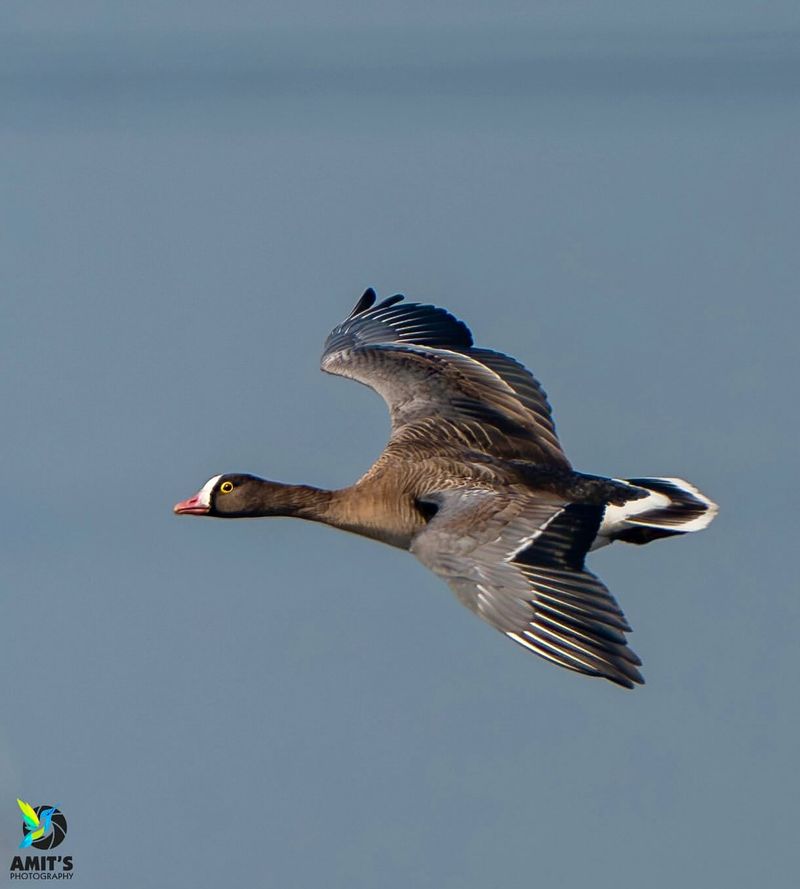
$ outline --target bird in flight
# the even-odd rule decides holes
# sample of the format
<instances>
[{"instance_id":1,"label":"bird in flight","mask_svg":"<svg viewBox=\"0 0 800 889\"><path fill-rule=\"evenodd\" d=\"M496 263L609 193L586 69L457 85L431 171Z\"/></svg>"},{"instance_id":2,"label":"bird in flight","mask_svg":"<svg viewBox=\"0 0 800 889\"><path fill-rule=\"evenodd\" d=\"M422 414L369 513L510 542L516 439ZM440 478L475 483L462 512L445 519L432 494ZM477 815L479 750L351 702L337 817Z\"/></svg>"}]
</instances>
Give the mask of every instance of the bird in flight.
<instances>
[{"instance_id":1,"label":"bird in flight","mask_svg":"<svg viewBox=\"0 0 800 889\"><path fill-rule=\"evenodd\" d=\"M21 799L17 799L18 805L23 815L25 828L28 832L24 834L23 839L20 844L20 848L28 848L36 841L46 836L51 831L51 818L58 808L54 806L43 809L38 815L32 807Z\"/></svg>"},{"instance_id":2,"label":"bird in flight","mask_svg":"<svg viewBox=\"0 0 800 889\"><path fill-rule=\"evenodd\" d=\"M355 484L337 491L280 483L237 472L213 476L196 495L175 505L174 513L225 518L292 516L320 522L405 549L447 582L462 603L525 649L554 664L630 688L643 681L639 659L625 640L630 628L620 607L602 582L584 566L587 552L617 540L637 545L706 528L718 507L695 487L679 478L610 479L574 471L560 445L545 392L527 369L508 355L475 346L468 326L440 307L405 302L400 294L377 303L375 292L368 288L351 313L325 340L321 370L361 382L376 391L388 404L392 428L389 442L373 466Z\"/></svg>"}]
</instances>

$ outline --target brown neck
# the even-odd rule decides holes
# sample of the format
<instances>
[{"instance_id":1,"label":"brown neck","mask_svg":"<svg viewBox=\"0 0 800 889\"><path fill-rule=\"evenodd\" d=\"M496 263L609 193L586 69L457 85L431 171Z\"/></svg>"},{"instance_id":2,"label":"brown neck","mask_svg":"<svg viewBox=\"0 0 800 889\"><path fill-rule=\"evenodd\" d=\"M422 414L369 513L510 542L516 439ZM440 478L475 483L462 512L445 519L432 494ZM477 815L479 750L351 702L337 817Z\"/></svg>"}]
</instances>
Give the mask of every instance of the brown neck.
<instances>
[{"instance_id":1,"label":"brown neck","mask_svg":"<svg viewBox=\"0 0 800 889\"><path fill-rule=\"evenodd\" d=\"M324 522L328 505L332 495L330 491L304 485L285 484L276 482L264 482L259 499L257 514L261 516L289 516Z\"/></svg>"},{"instance_id":2,"label":"brown neck","mask_svg":"<svg viewBox=\"0 0 800 889\"><path fill-rule=\"evenodd\" d=\"M296 517L323 523L403 548L408 548L412 536L424 523L424 517L416 510L411 497L399 497L371 486L357 485L333 491L302 485L294 485L264 480L250 476L245 482L237 484L232 493L216 497L213 515L231 518L265 516L281 516Z\"/></svg>"}]
</instances>

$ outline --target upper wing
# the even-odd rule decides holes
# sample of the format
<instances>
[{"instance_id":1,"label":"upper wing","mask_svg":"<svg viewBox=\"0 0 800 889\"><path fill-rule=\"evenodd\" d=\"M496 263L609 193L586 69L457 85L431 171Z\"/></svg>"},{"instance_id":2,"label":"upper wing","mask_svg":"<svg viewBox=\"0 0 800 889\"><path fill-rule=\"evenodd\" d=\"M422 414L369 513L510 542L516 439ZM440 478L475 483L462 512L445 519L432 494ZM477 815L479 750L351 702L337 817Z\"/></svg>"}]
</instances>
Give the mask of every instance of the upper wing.
<instances>
[{"instance_id":1,"label":"upper wing","mask_svg":"<svg viewBox=\"0 0 800 889\"><path fill-rule=\"evenodd\" d=\"M630 629L622 611L601 581L584 567L584 557L595 536L602 516L603 506L560 502L551 495L506 498L490 491L462 488L426 496L437 511L427 526L412 542L411 551L427 566L446 580L462 603L518 643L543 658L574 671L605 678L629 688L644 681L637 668L641 661L627 645L624 633Z\"/></svg>"},{"instance_id":2,"label":"upper wing","mask_svg":"<svg viewBox=\"0 0 800 889\"><path fill-rule=\"evenodd\" d=\"M321 365L324 371L354 379L374 389L384 398L390 410L393 442L413 441L418 445L424 442L440 453L453 446L491 453L495 456L570 467L558 440L547 399L539 384L521 364L502 354L474 347L469 328L440 307L400 302L404 297L395 295L375 306L375 292L367 290L347 320L333 330L325 343Z\"/></svg>"}]
</instances>

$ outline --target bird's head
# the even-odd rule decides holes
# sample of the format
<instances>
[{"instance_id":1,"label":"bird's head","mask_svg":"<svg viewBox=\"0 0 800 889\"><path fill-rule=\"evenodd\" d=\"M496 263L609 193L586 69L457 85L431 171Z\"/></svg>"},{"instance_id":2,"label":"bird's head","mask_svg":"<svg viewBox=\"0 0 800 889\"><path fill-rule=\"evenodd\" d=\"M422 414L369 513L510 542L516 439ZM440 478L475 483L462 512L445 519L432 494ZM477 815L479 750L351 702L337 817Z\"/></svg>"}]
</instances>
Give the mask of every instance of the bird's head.
<instances>
[{"instance_id":1,"label":"bird's head","mask_svg":"<svg viewBox=\"0 0 800 889\"><path fill-rule=\"evenodd\" d=\"M260 514L260 505L263 498L264 481L252 475L232 473L214 476L206 482L197 494L176 504L172 509L176 514L201 515L216 517L242 517Z\"/></svg>"}]
</instances>

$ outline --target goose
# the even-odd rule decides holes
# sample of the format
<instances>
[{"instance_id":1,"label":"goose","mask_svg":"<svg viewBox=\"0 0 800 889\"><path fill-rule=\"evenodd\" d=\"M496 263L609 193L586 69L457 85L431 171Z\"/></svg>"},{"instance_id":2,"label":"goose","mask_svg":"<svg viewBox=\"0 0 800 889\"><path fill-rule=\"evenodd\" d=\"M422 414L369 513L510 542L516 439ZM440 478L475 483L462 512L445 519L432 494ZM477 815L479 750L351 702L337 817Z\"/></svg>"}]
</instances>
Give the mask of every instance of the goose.
<instances>
[{"instance_id":1,"label":"goose","mask_svg":"<svg viewBox=\"0 0 800 889\"><path fill-rule=\"evenodd\" d=\"M351 486L338 490L274 482L247 473L227 473L210 477L197 494L174 505L175 514L228 518L290 516L320 522L410 551L421 563L445 580L461 603L522 647L549 662L584 675L601 677L627 689L643 682L640 660L626 642L630 627L620 607L602 581L584 566L587 552L617 541L638 545L707 528L717 512L717 505L681 478L607 478L574 471L559 442L547 397L540 384L523 365L505 354L475 346L469 328L443 308L410 302L398 294L379 302L372 287L364 293L349 316L327 336L321 361L321 370L369 385L386 401L391 417L391 437L375 464Z\"/></svg>"}]
</instances>

